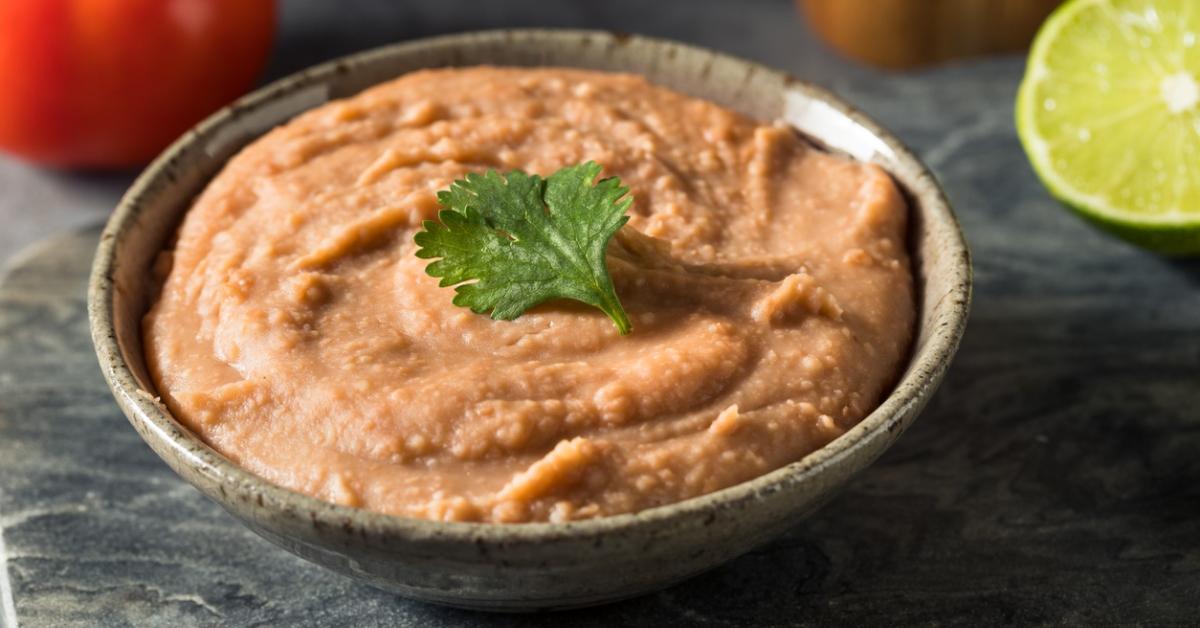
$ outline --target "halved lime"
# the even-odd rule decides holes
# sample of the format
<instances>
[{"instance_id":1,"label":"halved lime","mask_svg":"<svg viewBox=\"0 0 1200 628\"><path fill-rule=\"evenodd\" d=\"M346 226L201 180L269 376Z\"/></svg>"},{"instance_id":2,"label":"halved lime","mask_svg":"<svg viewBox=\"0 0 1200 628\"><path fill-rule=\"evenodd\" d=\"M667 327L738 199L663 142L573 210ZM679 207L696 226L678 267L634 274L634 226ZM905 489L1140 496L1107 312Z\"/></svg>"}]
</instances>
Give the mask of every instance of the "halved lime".
<instances>
[{"instance_id":1,"label":"halved lime","mask_svg":"<svg viewBox=\"0 0 1200 628\"><path fill-rule=\"evenodd\" d=\"M1135 243L1167 254L1200 254L1200 0L1070 0L1046 21L1033 46L1016 104L1017 131L1035 171L1054 196L1089 219Z\"/></svg>"}]
</instances>

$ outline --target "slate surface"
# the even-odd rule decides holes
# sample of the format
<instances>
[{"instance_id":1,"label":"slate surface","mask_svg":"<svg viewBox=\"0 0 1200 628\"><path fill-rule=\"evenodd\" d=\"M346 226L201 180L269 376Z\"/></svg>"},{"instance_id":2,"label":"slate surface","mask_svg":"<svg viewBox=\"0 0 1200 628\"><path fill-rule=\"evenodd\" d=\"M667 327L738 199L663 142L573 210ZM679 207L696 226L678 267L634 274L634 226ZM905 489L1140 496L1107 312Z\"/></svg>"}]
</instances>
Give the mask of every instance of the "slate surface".
<instances>
[{"instance_id":1,"label":"slate surface","mask_svg":"<svg viewBox=\"0 0 1200 628\"><path fill-rule=\"evenodd\" d=\"M10 262L12 270L0 284L0 540L0 626L15 619L22 626L125 625L167 626L216 625L362 626L653 625L1197 625L1200 594L1200 261L1172 262L1138 251L1091 229L1050 201L1026 165L1011 127L1011 104L1022 67L1020 59L1004 59L876 80L873 72L841 66L808 43L788 44L783 33L797 32L787 4L758 0L733 11L699 0L695 11L729 15L724 30L706 21L669 22L663 13L645 29L753 55L829 85L892 128L935 168L960 216L976 257L976 301L966 340L944 386L925 413L895 447L828 506L777 542L667 591L611 606L556 615L494 616L443 609L398 599L310 566L257 538L173 475L128 427L103 385L87 336L81 299L95 231L59 237ZM552 14L554 24L593 20L607 27L627 1ZM455 19L446 15L459 3L444 0L419 29L438 30ZM774 53L739 39L751 23L775 43ZM6 609L4 573L14 604ZM782 58L785 50L799 50L803 59Z\"/></svg>"}]
</instances>

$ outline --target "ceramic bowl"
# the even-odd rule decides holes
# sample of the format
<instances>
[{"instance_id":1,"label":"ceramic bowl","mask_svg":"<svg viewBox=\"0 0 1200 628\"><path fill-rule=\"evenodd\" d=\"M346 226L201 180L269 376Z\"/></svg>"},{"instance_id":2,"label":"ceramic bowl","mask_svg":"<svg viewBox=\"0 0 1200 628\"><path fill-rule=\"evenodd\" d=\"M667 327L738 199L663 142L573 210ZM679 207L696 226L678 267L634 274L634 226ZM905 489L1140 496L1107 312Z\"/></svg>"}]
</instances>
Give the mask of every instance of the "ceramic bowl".
<instances>
[{"instance_id":1,"label":"ceramic bowl","mask_svg":"<svg viewBox=\"0 0 1200 628\"><path fill-rule=\"evenodd\" d=\"M520 30L471 33L408 42L346 57L279 80L217 113L181 138L145 170L122 199L102 235L88 288L91 331L101 368L122 411L150 447L181 476L261 536L317 564L405 596L454 606L495 610L551 609L590 605L651 591L703 572L777 536L821 504L887 449L914 420L941 380L964 332L970 296L970 259L956 220L933 176L896 138L837 97L776 70L696 47L642 37L583 31ZM418 68L477 64L576 67L639 73L658 84L713 101L759 119L784 119L819 146L883 166L901 186L911 204L911 245L919 297L919 328L911 359L895 389L865 420L829 445L799 461L748 482L704 496L636 513L562 524L484 524L436 522L374 513L328 503L276 486L236 466L184 428L158 400L144 363L139 324L152 297L149 270L157 253L167 245L192 200L230 156L256 137L300 112Z\"/></svg>"}]
</instances>

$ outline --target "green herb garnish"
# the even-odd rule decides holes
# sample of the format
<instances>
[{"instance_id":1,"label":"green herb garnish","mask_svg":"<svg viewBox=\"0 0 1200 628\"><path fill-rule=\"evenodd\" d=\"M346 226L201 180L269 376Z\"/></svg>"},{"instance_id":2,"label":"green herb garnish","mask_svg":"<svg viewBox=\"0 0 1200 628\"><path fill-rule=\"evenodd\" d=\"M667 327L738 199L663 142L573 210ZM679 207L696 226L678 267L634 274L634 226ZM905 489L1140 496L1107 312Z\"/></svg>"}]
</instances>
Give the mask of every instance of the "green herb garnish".
<instances>
[{"instance_id":1,"label":"green herb garnish","mask_svg":"<svg viewBox=\"0 0 1200 628\"><path fill-rule=\"evenodd\" d=\"M616 176L595 181L603 167L592 161L559 170L546 179L515 170L503 176L491 169L482 175L472 173L437 194L443 209L438 213L438 221L427 220L415 236L418 258L437 259L426 267L427 274L440 278L440 287L457 285L453 303L481 314L490 310L492 319L511 321L535 305L553 299L571 299L597 307L611 318L622 335L630 333L631 324L615 292L606 261L607 242L629 220L626 211L632 201Z\"/></svg>"}]
</instances>

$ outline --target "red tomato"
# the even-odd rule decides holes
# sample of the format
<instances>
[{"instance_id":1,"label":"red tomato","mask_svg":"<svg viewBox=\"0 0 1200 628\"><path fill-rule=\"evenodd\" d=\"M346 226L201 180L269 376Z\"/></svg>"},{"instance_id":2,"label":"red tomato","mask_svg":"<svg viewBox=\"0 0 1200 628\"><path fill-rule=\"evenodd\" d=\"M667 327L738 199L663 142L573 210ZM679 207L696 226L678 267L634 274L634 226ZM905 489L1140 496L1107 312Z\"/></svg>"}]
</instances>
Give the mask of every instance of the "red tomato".
<instances>
[{"instance_id":1,"label":"red tomato","mask_svg":"<svg viewBox=\"0 0 1200 628\"><path fill-rule=\"evenodd\" d=\"M0 148L36 162L63 167L121 167L145 163L197 121L244 93L253 83L269 54L275 23L275 0L0 0Z\"/></svg>"}]
</instances>

